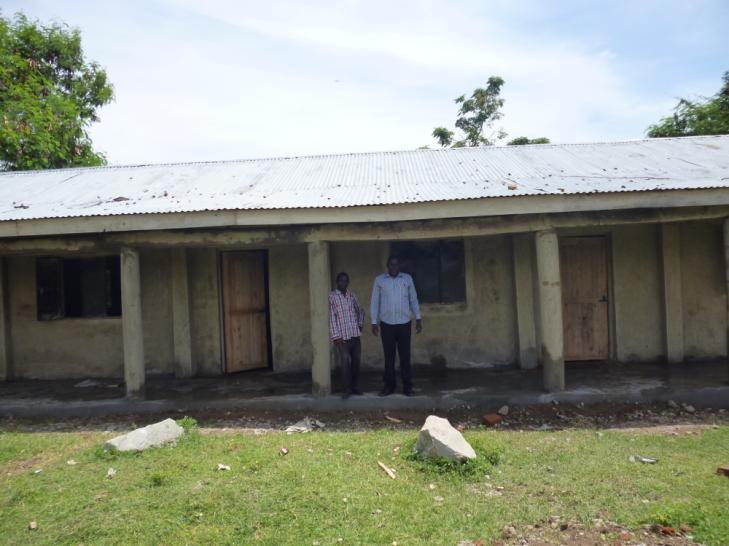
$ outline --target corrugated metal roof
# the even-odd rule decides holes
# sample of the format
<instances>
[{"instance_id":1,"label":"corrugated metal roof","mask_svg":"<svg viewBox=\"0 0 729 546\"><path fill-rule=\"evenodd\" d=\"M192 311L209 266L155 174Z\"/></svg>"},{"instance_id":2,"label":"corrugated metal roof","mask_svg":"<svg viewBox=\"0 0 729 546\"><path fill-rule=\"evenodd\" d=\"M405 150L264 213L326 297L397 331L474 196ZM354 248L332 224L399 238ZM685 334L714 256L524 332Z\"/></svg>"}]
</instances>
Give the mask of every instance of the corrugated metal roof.
<instances>
[{"instance_id":1,"label":"corrugated metal roof","mask_svg":"<svg viewBox=\"0 0 729 546\"><path fill-rule=\"evenodd\" d=\"M388 152L215 162L108 167L0 173L0 221L127 214L235 210L321 208L414 203L511 196L556 195L709 188L729 188L729 135L587 144L494 147Z\"/></svg>"}]
</instances>

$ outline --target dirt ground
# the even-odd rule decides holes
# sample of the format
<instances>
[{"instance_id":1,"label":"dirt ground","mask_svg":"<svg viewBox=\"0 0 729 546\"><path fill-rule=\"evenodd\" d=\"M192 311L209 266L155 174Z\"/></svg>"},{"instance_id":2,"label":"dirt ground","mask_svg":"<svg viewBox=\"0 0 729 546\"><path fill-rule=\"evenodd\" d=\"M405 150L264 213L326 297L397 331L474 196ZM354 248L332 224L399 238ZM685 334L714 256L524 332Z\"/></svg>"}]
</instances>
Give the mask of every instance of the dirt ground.
<instances>
[{"instance_id":1,"label":"dirt ground","mask_svg":"<svg viewBox=\"0 0 729 546\"><path fill-rule=\"evenodd\" d=\"M152 414L78 418L24 418L0 417L0 431L118 431L155 422L167 417L177 418L187 415L196 418L205 433L241 432L246 433L264 433L283 429L306 416L317 419L325 424L325 431L363 431L382 428L397 429L415 429L420 427L429 413L425 411L369 412L309 412L305 413L237 410L227 411L189 412L182 408L173 414ZM506 430L553 430L583 428L616 429L634 432L669 434L697 434L703 429L729 423L729 411L725 409L699 408L676 404L611 404L581 405L554 404L522 407L509 407L500 424L494 428ZM462 429L469 429L483 426L483 414L495 413L506 408L464 409L437 413L449 418L452 424Z\"/></svg>"},{"instance_id":2,"label":"dirt ground","mask_svg":"<svg viewBox=\"0 0 729 546\"><path fill-rule=\"evenodd\" d=\"M637 531L631 531L617 524L596 519L590 527L560 520L556 515L547 521L517 529L506 526L502 532L503 539L487 543L493 546L552 546L556 545L585 546L688 546L700 544L692 540L690 527L684 526L678 529L657 525L645 527ZM485 546L485 542L475 541L463 542L458 546Z\"/></svg>"}]
</instances>

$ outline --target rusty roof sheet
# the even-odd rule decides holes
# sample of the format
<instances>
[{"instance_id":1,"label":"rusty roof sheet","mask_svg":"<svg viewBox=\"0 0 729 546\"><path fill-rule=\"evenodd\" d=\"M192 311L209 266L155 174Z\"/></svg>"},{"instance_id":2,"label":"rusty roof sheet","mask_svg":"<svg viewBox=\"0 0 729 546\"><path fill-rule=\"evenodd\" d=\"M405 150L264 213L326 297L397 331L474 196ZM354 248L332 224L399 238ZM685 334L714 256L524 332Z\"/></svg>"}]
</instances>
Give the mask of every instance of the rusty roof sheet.
<instances>
[{"instance_id":1,"label":"rusty roof sheet","mask_svg":"<svg viewBox=\"0 0 729 546\"><path fill-rule=\"evenodd\" d=\"M501 197L516 197L711 188L729 188L729 136L709 136L584 144L515 146L385 152L212 162L86 168L0 173L0 221L127 214L176 213L200 211L319 208L401 204Z\"/></svg>"}]
</instances>

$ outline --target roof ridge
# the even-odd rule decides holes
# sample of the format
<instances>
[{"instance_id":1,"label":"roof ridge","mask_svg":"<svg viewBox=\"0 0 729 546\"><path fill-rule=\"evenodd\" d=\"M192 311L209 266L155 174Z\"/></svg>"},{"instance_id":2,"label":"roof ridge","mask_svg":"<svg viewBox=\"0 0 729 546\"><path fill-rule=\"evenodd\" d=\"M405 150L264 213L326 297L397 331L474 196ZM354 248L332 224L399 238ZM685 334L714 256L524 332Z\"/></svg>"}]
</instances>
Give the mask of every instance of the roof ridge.
<instances>
[{"instance_id":1,"label":"roof ridge","mask_svg":"<svg viewBox=\"0 0 729 546\"><path fill-rule=\"evenodd\" d=\"M149 167L185 166L194 165L217 165L260 162L271 162L302 159L329 158L352 156L365 156L412 153L432 153L485 151L514 150L529 148L557 148L578 147L596 145L620 145L654 141L729 138L728 135L703 135L675 137L628 139L612 141L599 141L564 143L532 144L514 146L500 145L454 148L419 148L408 150L387 150L364 152L349 152L326 154L320 154L233 159L150 163L107 165L87 167L73 167L49 169L10 171L0 171L0 176L13 176L46 173L62 172L67 173L112 170L135 169Z\"/></svg>"}]
</instances>

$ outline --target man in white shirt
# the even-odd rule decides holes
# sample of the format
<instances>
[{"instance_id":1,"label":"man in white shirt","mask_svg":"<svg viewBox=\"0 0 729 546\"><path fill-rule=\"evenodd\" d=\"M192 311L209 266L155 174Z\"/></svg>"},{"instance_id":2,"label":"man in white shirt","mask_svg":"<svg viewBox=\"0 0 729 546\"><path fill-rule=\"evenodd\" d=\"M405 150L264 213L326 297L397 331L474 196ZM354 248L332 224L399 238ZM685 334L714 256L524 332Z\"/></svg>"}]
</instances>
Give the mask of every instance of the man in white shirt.
<instances>
[{"instance_id":1,"label":"man in white shirt","mask_svg":"<svg viewBox=\"0 0 729 546\"><path fill-rule=\"evenodd\" d=\"M412 277L408 274L401 272L398 257L390 256L387 262L387 272L377 276L374 281L371 300L371 319L373 336L381 335L385 362L384 387L379 396L388 396L396 391L395 355L399 355L401 377L403 384L403 393L408 396L412 396L412 377L410 356L411 334L411 316L416 318L416 333L422 332L422 322L417 295Z\"/></svg>"}]
</instances>

